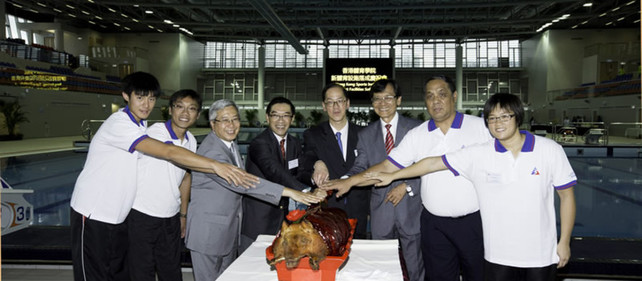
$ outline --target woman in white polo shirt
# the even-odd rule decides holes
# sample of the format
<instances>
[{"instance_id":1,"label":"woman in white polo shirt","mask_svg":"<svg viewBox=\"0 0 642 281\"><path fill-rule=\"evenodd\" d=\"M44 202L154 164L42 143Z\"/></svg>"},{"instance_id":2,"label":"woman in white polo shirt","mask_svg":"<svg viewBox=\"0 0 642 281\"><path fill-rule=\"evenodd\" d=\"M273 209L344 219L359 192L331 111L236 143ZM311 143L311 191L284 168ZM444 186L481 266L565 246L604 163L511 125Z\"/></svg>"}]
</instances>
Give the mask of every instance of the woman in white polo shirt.
<instances>
[{"instance_id":1,"label":"woman in white polo shirt","mask_svg":"<svg viewBox=\"0 0 642 281\"><path fill-rule=\"evenodd\" d=\"M522 104L517 96L509 94L495 94L487 101L484 110L486 125L495 139L486 143L467 147L461 150L438 157L425 158L409 167L390 174L371 174L367 177L380 180L376 185L385 185L394 179L415 177L431 172L448 169L456 175L461 175L472 181L477 192L482 220L485 252L485 280L509 281L524 280L555 280L556 269L566 265L570 257L570 239L575 217L575 201L573 189L577 179L561 146L550 139L533 135L526 131L519 131L524 113ZM558 242L555 222L554 189L560 198L561 235Z\"/></svg>"}]
</instances>

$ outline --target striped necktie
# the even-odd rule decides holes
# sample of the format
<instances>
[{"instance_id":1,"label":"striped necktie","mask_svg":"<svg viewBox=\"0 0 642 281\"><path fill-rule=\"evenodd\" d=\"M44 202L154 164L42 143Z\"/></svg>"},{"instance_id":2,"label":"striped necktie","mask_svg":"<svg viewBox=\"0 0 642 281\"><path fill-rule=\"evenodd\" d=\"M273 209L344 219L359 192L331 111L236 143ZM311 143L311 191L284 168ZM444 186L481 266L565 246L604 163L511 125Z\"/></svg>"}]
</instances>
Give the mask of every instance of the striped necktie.
<instances>
[{"instance_id":1,"label":"striped necktie","mask_svg":"<svg viewBox=\"0 0 642 281\"><path fill-rule=\"evenodd\" d=\"M389 154L391 150L392 150L394 146L394 142L393 137L390 131L391 124L386 124L385 127L387 131L386 135L385 142L386 153Z\"/></svg>"}]
</instances>

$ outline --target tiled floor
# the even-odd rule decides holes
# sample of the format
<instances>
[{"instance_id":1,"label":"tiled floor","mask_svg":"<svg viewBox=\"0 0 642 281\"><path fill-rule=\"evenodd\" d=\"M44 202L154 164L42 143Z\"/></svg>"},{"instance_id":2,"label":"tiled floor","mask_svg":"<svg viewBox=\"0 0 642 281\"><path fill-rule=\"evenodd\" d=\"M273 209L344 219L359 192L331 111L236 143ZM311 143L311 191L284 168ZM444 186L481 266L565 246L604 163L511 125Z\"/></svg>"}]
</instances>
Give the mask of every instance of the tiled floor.
<instances>
[{"instance_id":1,"label":"tiled floor","mask_svg":"<svg viewBox=\"0 0 642 281\"><path fill-rule=\"evenodd\" d=\"M6 281L66 281L73 280L71 266L33 265L2 265L2 275L1 280ZM190 268L183 268L183 281L193 281L193 275ZM600 279L574 279L564 279L561 281L622 281L624 280L608 279L610 280Z\"/></svg>"},{"instance_id":2,"label":"tiled floor","mask_svg":"<svg viewBox=\"0 0 642 281\"><path fill-rule=\"evenodd\" d=\"M3 263L2 268L1 280L6 281L68 281L73 280L72 267L68 265L4 265ZM183 281L194 281L192 270L191 268L183 268Z\"/></svg>"}]
</instances>

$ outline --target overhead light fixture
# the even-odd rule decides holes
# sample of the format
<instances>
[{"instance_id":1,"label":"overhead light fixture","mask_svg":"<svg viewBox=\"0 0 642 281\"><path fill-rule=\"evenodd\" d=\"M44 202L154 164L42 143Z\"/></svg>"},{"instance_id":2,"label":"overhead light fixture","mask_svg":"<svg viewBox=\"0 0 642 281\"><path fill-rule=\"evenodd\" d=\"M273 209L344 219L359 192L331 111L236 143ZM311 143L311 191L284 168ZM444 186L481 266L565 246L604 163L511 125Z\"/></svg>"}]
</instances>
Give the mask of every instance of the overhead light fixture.
<instances>
[{"instance_id":1,"label":"overhead light fixture","mask_svg":"<svg viewBox=\"0 0 642 281\"><path fill-rule=\"evenodd\" d=\"M134 18L131 19L135 22L139 22L140 21Z\"/></svg>"},{"instance_id":2,"label":"overhead light fixture","mask_svg":"<svg viewBox=\"0 0 642 281\"><path fill-rule=\"evenodd\" d=\"M163 32L163 30L159 29L156 30L161 33Z\"/></svg>"},{"instance_id":3,"label":"overhead light fixture","mask_svg":"<svg viewBox=\"0 0 642 281\"><path fill-rule=\"evenodd\" d=\"M121 16L127 18L129 18L128 15L127 15L123 13L121 13Z\"/></svg>"},{"instance_id":4,"label":"overhead light fixture","mask_svg":"<svg viewBox=\"0 0 642 281\"><path fill-rule=\"evenodd\" d=\"M113 24L116 26L122 26L118 23L114 22Z\"/></svg>"},{"instance_id":5,"label":"overhead light fixture","mask_svg":"<svg viewBox=\"0 0 642 281\"><path fill-rule=\"evenodd\" d=\"M108 8L108 10L115 13L117 11L113 9L111 9L113 8Z\"/></svg>"},{"instance_id":6,"label":"overhead light fixture","mask_svg":"<svg viewBox=\"0 0 642 281\"><path fill-rule=\"evenodd\" d=\"M585 21L581 23L582 25L588 23L588 20Z\"/></svg>"},{"instance_id":7,"label":"overhead light fixture","mask_svg":"<svg viewBox=\"0 0 642 281\"><path fill-rule=\"evenodd\" d=\"M177 24L173 24L173 27L178 28L181 26Z\"/></svg>"},{"instance_id":8,"label":"overhead light fixture","mask_svg":"<svg viewBox=\"0 0 642 281\"><path fill-rule=\"evenodd\" d=\"M75 18L76 18L76 16L70 13L68 13L69 16Z\"/></svg>"},{"instance_id":9,"label":"overhead light fixture","mask_svg":"<svg viewBox=\"0 0 642 281\"><path fill-rule=\"evenodd\" d=\"M614 9L610 10L614 12L620 9L620 7L615 7L617 8L612 8Z\"/></svg>"},{"instance_id":10,"label":"overhead light fixture","mask_svg":"<svg viewBox=\"0 0 642 281\"><path fill-rule=\"evenodd\" d=\"M620 17L622 18L617 19L617 21L621 21L625 19L625 17Z\"/></svg>"},{"instance_id":11,"label":"overhead light fixture","mask_svg":"<svg viewBox=\"0 0 642 281\"><path fill-rule=\"evenodd\" d=\"M614 24L612 23L614 22L609 22L604 25L608 26Z\"/></svg>"},{"instance_id":12,"label":"overhead light fixture","mask_svg":"<svg viewBox=\"0 0 642 281\"><path fill-rule=\"evenodd\" d=\"M122 27L126 30L131 30L131 29L127 27Z\"/></svg>"},{"instance_id":13,"label":"overhead light fixture","mask_svg":"<svg viewBox=\"0 0 642 281\"><path fill-rule=\"evenodd\" d=\"M33 9L28 9L32 12L35 13L39 13L37 10Z\"/></svg>"},{"instance_id":14,"label":"overhead light fixture","mask_svg":"<svg viewBox=\"0 0 642 281\"><path fill-rule=\"evenodd\" d=\"M103 20L103 18L99 16L96 15L95 18L101 20Z\"/></svg>"},{"instance_id":15,"label":"overhead light fixture","mask_svg":"<svg viewBox=\"0 0 642 281\"><path fill-rule=\"evenodd\" d=\"M155 29L156 28L150 25L147 26L151 29Z\"/></svg>"},{"instance_id":16,"label":"overhead light fixture","mask_svg":"<svg viewBox=\"0 0 642 281\"><path fill-rule=\"evenodd\" d=\"M135 4L132 6L138 8L140 6L137 4Z\"/></svg>"},{"instance_id":17,"label":"overhead light fixture","mask_svg":"<svg viewBox=\"0 0 642 281\"><path fill-rule=\"evenodd\" d=\"M62 12L63 11L56 8L53 8L53 10L59 13L60 13Z\"/></svg>"},{"instance_id":18,"label":"overhead light fixture","mask_svg":"<svg viewBox=\"0 0 642 281\"><path fill-rule=\"evenodd\" d=\"M171 24L172 24L174 23L170 20L164 20L164 23Z\"/></svg>"},{"instance_id":19,"label":"overhead light fixture","mask_svg":"<svg viewBox=\"0 0 642 281\"><path fill-rule=\"evenodd\" d=\"M47 7L46 4L39 2L37 2L37 5L44 7Z\"/></svg>"},{"instance_id":20,"label":"overhead light fixture","mask_svg":"<svg viewBox=\"0 0 642 281\"><path fill-rule=\"evenodd\" d=\"M92 3L96 3L92 0L88 0L88 2Z\"/></svg>"},{"instance_id":21,"label":"overhead light fixture","mask_svg":"<svg viewBox=\"0 0 642 281\"><path fill-rule=\"evenodd\" d=\"M603 13L598 16L601 17L608 15L607 14L607 13Z\"/></svg>"},{"instance_id":22,"label":"overhead light fixture","mask_svg":"<svg viewBox=\"0 0 642 281\"><path fill-rule=\"evenodd\" d=\"M635 23L639 23L640 21L640 19L638 19L633 22Z\"/></svg>"},{"instance_id":23,"label":"overhead light fixture","mask_svg":"<svg viewBox=\"0 0 642 281\"><path fill-rule=\"evenodd\" d=\"M627 6L632 4L636 2L635 1L631 1L629 2L624 5L628 5Z\"/></svg>"},{"instance_id":24,"label":"overhead light fixture","mask_svg":"<svg viewBox=\"0 0 642 281\"><path fill-rule=\"evenodd\" d=\"M575 29L579 26L577 25L576 25L571 28L574 29Z\"/></svg>"},{"instance_id":25,"label":"overhead light fixture","mask_svg":"<svg viewBox=\"0 0 642 281\"><path fill-rule=\"evenodd\" d=\"M83 10L81 11L83 14L90 15L90 13L86 11Z\"/></svg>"},{"instance_id":26,"label":"overhead light fixture","mask_svg":"<svg viewBox=\"0 0 642 281\"><path fill-rule=\"evenodd\" d=\"M88 22L91 24L96 24L96 23L90 20Z\"/></svg>"},{"instance_id":27,"label":"overhead light fixture","mask_svg":"<svg viewBox=\"0 0 642 281\"><path fill-rule=\"evenodd\" d=\"M65 6L71 9L75 9L75 7L68 4L65 5Z\"/></svg>"},{"instance_id":28,"label":"overhead light fixture","mask_svg":"<svg viewBox=\"0 0 642 281\"><path fill-rule=\"evenodd\" d=\"M146 10L145 13L148 14L153 14L153 11L151 10Z\"/></svg>"},{"instance_id":29,"label":"overhead light fixture","mask_svg":"<svg viewBox=\"0 0 642 281\"><path fill-rule=\"evenodd\" d=\"M592 7L593 5L593 3L591 2L586 2L588 3L584 3L583 6L584 7Z\"/></svg>"}]
</instances>

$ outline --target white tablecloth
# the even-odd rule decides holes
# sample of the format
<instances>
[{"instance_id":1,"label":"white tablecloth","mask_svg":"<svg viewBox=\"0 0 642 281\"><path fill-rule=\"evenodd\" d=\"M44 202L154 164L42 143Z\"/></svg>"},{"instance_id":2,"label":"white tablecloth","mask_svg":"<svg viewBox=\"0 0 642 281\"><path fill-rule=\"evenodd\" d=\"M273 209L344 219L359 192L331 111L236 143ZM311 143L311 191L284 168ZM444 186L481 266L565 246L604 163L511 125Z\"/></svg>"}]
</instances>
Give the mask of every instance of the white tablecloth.
<instances>
[{"instance_id":1,"label":"white tablecloth","mask_svg":"<svg viewBox=\"0 0 642 281\"><path fill-rule=\"evenodd\" d=\"M398 251L398 240L367 240L355 239L348 259L345 265L336 275L336 281L374 281L378 280L385 281L399 281L403 280ZM233 262L217 281L234 281L243 280L274 281L278 280L276 271L270 271L270 267L266 261L265 249L270 245L274 239L274 235L260 235L257 239L238 259Z\"/></svg>"}]
</instances>

